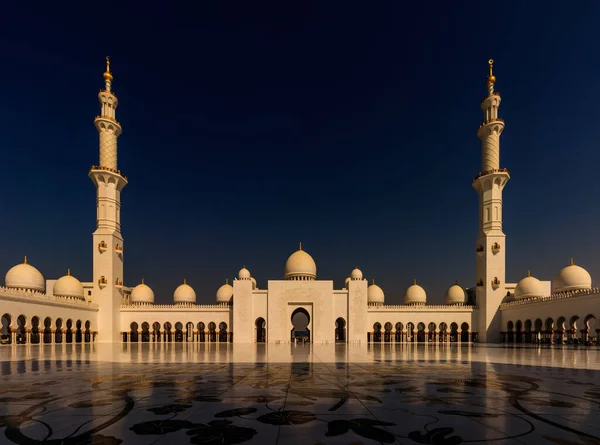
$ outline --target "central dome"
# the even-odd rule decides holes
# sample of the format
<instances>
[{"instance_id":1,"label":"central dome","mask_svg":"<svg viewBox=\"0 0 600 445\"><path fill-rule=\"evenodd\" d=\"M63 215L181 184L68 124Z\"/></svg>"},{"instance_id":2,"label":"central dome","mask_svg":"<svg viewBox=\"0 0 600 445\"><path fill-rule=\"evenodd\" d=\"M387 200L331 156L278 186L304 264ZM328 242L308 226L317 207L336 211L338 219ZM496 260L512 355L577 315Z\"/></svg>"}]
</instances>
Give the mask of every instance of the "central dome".
<instances>
[{"instance_id":1,"label":"central dome","mask_svg":"<svg viewBox=\"0 0 600 445\"><path fill-rule=\"evenodd\" d=\"M316 279L316 264L312 257L309 254L302 250L301 244L299 250L291 255L286 262L285 269L285 280L312 280Z\"/></svg>"}]
</instances>

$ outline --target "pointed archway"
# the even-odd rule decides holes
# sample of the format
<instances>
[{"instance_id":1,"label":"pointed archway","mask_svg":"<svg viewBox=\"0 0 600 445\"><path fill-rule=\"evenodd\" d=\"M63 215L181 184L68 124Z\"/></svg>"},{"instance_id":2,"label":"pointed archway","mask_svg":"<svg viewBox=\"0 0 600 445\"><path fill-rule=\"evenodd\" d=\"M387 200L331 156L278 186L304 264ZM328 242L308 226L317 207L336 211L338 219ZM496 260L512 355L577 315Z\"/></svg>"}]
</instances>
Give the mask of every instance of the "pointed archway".
<instances>
[{"instance_id":1,"label":"pointed archway","mask_svg":"<svg viewBox=\"0 0 600 445\"><path fill-rule=\"evenodd\" d=\"M301 307L293 311L291 316L291 320L293 327L291 331L291 339L292 343L296 339L310 342L311 339L309 326L310 320L310 316L307 310Z\"/></svg>"}]
</instances>

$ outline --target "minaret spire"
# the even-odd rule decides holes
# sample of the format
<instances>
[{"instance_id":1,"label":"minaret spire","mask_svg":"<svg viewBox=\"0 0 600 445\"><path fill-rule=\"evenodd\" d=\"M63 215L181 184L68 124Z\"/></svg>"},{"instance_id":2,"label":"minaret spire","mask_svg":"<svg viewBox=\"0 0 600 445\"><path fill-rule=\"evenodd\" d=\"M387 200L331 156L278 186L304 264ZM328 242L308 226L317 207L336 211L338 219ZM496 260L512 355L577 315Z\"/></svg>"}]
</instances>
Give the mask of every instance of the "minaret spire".
<instances>
[{"instance_id":1,"label":"minaret spire","mask_svg":"<svg viewBox=\"0 0 600 445\"><path fill-rule=\"evenodd\" d=\"M105 71L103 76L105 81L105 87L108 92L112 91L111 90L111 86L113 79L112 73L110 71L110 60L109 56L106 56L106 71Z\"/></svg>"}]
</instances>

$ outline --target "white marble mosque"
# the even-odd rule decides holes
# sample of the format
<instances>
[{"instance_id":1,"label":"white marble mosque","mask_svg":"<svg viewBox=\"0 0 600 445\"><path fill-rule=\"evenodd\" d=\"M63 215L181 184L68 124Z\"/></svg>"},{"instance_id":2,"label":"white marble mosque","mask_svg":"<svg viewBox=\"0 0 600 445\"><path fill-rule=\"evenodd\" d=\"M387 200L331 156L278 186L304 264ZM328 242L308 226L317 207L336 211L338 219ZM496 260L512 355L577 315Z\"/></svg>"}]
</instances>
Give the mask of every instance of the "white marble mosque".
<instances>
[{"instance_id":1,"label":"white marble mosque","mask_svg":"<svg viewBox=\"0 0 600 445\"><path fill-rule=\"evenodd\" d=\"M93 262L92 281L83 283L69 273L58 279L47 279L26 259L6 273L5 286L0 288L0 313L2 317L1 344L112 343L122 342L133 343L183 342L198 343L292 343L308 341L312 343L472 343L597 343L600 330L596 320L600 315L600 289L592 287L591 274L571 260L551 281L541 281L529 274L516 283L506 282L506 238L502 226L502 190L510 178L507 169L500 167L500 138L505 122L497 116L502 96L496 91L491 59L487 81L487 94L480 104L484 117L477 133L482 145L482 169L471 182L479 197L479 228L473 248L476 266L472 287L463 289L458 283L448 287L443 305L428 305L426 291L416 280L406 291L402 305L386 305L384 292L374 281L370 284L358 267L351 271L342 289L336 289L332 280L318 280L315 260L301 247L287 258L283 278L268 280L265 289L259 288L249 269L243 267L231 284L226 282L217 290L215 305L197 305L195 290L184 280L174 291L172 305L154 304L155 293L144 281L133 287L123 283L125 250L121 229L121 192L129 181L117 168L117 140L123 129L116 119L117 97L112 90L113 78L107 57L104 88L98 94L101 110L94 122L99 134L99 165L90 168L89 176L97 190L97 225L92 237Z\"/></svg>"}]
</instances>

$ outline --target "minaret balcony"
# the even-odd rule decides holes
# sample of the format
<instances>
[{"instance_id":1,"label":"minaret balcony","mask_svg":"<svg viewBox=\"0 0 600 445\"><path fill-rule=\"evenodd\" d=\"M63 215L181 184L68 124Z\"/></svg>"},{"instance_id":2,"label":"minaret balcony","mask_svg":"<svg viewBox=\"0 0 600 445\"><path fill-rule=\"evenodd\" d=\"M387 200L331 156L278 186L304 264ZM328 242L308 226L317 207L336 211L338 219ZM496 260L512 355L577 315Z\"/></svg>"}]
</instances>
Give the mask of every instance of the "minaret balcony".
<instances>
[{"instance_id":1,"label":"minaret balcony","mask_svg":"<svg viewBox=\"0 0 600 445\"><path fill-rule=\"evenodd\" d=\"M484 285L484 284L483 280L480 279L477 283L477 287L483 287Z\"/></svg>"},{"instance_id":2,"label":"minaret balcony","mask_svg":"<svg viewBox=\"0 0 600 445\"><path fill-rule=\"evenodd\" d=\"M108 285L108 282L104 276L102 276L98 281L99 286L102 290L104 288Z\"/></svg>"},{"instance_id":3,"label":"minaret balcony","mask_svg":"<svg viewBox=\"0 0 600 445\"><path fill-rule=\"evenodd\" d=\"M104 253L108 248L108 246L106 242L105 241L101 241L98 245L98 250L102 253Z\"/></svg>"},{"instance_id":4,"label":"minaret balcony","mask_svg":"<svg viewBox=\"0 0 600 445\"><path fill-rule=\"evenodd\" d=\"M484 247L480 245L480 246L477 247L476 252L478 256L483 256L483 255L485 251Z\"/></svg>"},{"instance_id":5,"label":"minaret balcony","mask_svg":"<svg viewBox=\"0 0 600 445\"><path fill-rule=\"evenodd\" d=\"M122 256L123 252L123 247L118 244L115 247L115 253L120 256Z\"/></svg>"},{"instance_id":6,"label":"minaret balcony","mask_svg":"<svg viewBox=\"0 0 600 445\"><path fill-rule=\"evenodd\" d=\"M500 282L496 276L492 281L491 284L493 289L495 290L500 286Z\"/></svg>"},{"instance_id":7,"label":"minaret balcony","mask_svg":"<svg viewBox=\"0 0 600 445\"><path fill-rule=\"evenodd\" d=\"M500 252L501 249L500 244L499 245L496 241L491 247L491 250L494 255L495 255Z\"/></svg>"},{"instance_id":8,"label":"minaret balcony","mask_svg":"<svg viewBox=\"0 0 600 445\"><path fill-rule=\"evenodd\" d=\"M509 173L507 168L502 168L500 169L493 169L482 172L480 172L477 176L473 178L472 182L474 182L481 177L489 174L496 173Z\"/></svg>"},{"instance_id":9,"label":"minaret balcony","mask_svg":"<svg viewBox=\"0 0 600 445\"><path fill-rule=\"evenodd\" d=\"M123 281L118 279L115 282L115 287L119 288L117 289L122 289L123 287Z\"/></svg>"}]
</instances>

